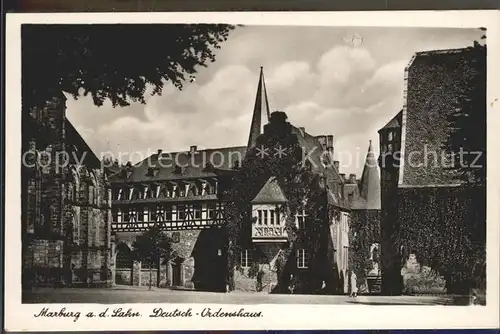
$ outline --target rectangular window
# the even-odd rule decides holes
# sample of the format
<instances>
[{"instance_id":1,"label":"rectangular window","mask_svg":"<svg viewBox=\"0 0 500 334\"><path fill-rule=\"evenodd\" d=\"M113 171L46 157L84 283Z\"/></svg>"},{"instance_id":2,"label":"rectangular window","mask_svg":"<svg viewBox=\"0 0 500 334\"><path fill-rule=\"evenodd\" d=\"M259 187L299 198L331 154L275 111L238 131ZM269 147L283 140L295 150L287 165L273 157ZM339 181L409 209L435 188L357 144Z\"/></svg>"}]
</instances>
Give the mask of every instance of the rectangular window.
<instances>
[{"instance_id":1,"label":"rectangular window","mask_svg":"<svg viewBox=\"0 0 500 334\"><path fill-rule=\"evenodd\" d=\"M258 224L261 225L262 225L263 222L262 217L262 212L261 210L257 210L258 214Z\"/></svg>"},{"instance_id":2,"label":"rectangular window","mask_svg":"<svg viewBox=\"0 0 500 334\"><path fill-rule=\"evenodd\" d=\"M138 221L137 220L137 210L136 212L135 208L130 208L129 211L129 221L132 222Z\"/></svg>"},{"instance_id":3,"label":"rectangular window","mask_svg":"<svg viewBox=\"0 0 500 334\"><path fill-rule=\"evenodd\" d=\"M270 210L270 225L274 225L275 223L275 210Z\"/></svg>"},{"instance_id":4,"label":"rectangular window","mask_svg":"<svg viewBox=\"0 0 500 334\"><path fill-rule=\"evenodd\" d=\"M308 257L307 250L303 249L298 249L297 252L297 268L308 268Z\"/></svg>"},{"instance_id":5,"label":"rectangular window","mask_svg":"<svg viewBox=\"0 0 500 334\"><path fill-rule=\"evenodd\" d=\"M139 222L143 222L144 220L144 211L143 207L138 207L137 210L137 219Z\"/></svg>"},{"instance_id":6,"label":"rectangular window","mask_svg":"<svg viewBox=\"0 0 500 334\"><path fill-rule=\"evenodd\" d=\"M264 220L263 223L264 225L268 225L268 210L263 210L263 216Z\"/></svg>"},{"instance_id":7,"label":"rectangular window","mask_svg":"<svg viewBox=\"0 0 500 334\"><path fill-rule=\"evenodd\" d=\"M201 204L197 204L199 203L193 205L195 206L193 206L194 212L194 218L197 219L201 219L202 215L202 209Z\"/></svg>"},{"instance_id":8,"label":"rectangular window","mask_svg":"<svg viewBox=\"0 0 500 334\"><path fill-rule=\"evenodd\" d=\"M305 229L306 225L306 220L307 214L305 210L302 210L298 212L296 216L297 220L297 227L300 231L300 229Z\"/></svg>"},{"instance_id":9,"label":"rectangular window","mask_svg":"<svg viewBox=\"0 0 500 334\"><path fill-rule=\"evenodd\" d=\"M245 249L246 250L242 250L240 256L240 263L242 268L249 268L251 265L251 250Z\"/></svg>"},{"instance_id":10,"label":"rectangular window","mask_svg":"<svg viewBox=\"0 0 500 334\"><path fill-rule=\"evenodd\" d=\"M165 220L167 221L171 221L172 219L172 207L171 205L167 205L165 209Z\"/></svg>"},{"instance_id":11,"label":"rectangular window","mask_svg":"<svg viewBox=\"0 0 500 334\"><path fill-rule=\"evenodd\" d=\"M125 222L129 222L130 220L130 215L128 210L124 212L123 215L123 221Z\"/></svg>"},{"instance_id":12,"label":"rectangular window","mask_svg":"<svg viewBox=\"0 0 500 334\"><path fill-rule=\"evenodd\" d=\"M207 215L208 219L212 219L214 218L215 208L215 204L213 203L208 203L207 206Z\"/></svg>"},{"instance_id":13,"label":"rectangular window","mask_svg":"<svg viewBox=\"0 0 500 334\"><path fill-rule=\"evenodd\" d=\"M185 210L185 206L183 205L178 205L177 208L177 216L178 220L182 220L181 221L185 220L186 216Z\"/></svg>"},{"instance_id":14,"label":"rectangular window","mask_svg":"<svg viewBox=\"0 0 500 334\"><path fill-rule=\"evenodd\" d=\"M160 222L164 221L164 211L162 206L160 205L159 204L156 208L156 217L155 221Z\"/></svg>"}]
</instances>

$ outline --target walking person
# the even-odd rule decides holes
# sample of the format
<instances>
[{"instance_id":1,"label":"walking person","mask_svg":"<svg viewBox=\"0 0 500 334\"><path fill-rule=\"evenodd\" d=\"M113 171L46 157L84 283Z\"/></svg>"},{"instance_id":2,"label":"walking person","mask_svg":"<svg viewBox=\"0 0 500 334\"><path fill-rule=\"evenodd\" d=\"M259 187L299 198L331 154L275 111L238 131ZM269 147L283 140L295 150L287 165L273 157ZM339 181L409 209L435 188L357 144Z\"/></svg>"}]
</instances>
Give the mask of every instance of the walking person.
<instances>
[{"instance_id":1,"label":"walking person","mask_svg":"<svg viewBox=\"0 0 500 334\"><path fill-rule=\"evenodd\" d=\"M358 291L357 282L357 277L353 270L350 277L351 288L351 292L349 296L349 297L353 297L356 298L357 296Z\"/></svg>"},{"instance_id":2,"label":"walking person","mask_svg":"<svg viewBox=\"0 0 500 334\"><path fill-rule=\"evenodd\" d=\"M292 273L290 276L290 280L289 284L288 289L290 292L290 294L294 294L294 292L296 288L295 276Z\"/></svg>"}]
</instances>

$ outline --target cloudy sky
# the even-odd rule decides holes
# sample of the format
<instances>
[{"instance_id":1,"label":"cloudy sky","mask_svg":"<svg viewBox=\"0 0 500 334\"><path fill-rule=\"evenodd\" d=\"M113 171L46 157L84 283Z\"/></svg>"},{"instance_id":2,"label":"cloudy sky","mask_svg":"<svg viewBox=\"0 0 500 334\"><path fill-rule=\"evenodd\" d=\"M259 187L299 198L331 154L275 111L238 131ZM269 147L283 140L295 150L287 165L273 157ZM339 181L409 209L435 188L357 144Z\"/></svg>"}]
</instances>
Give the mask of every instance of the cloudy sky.
<instances>
[{"instance_id":1,"label":"cloudy sky","mask_svg":"<svg viewBox=\"0 0 500 334\"><path fill-rule=\"evenodd\" d=\"M67 116L97 155L110 151L117 157L121 153L121 160L136 162L148 152L188 150L190 145L206 148L247 145L250 121L254 104L260 66L263 66L271 111L281 110L286 112L292 124L305 127L311 135L334 134L336 156L341 162L341 173L361 173L369 141L372 140L377 152L378 142L377 131L401 109L403 102L403 88L404 68L415 52L436 49L458 48L470 45L481 36L478 30L464 29L297 27L238 27L216 53L217 61L200 70L194 83L188 83L182 92L167 84L162 96L148 97L146 105L134 104L126 108L113 108L109 103L101 107L93 106L91 99L82 97L76 101L69 97L67 104ZM360 37L354 44L352 36Z\"/></svg>"}]
</instances>

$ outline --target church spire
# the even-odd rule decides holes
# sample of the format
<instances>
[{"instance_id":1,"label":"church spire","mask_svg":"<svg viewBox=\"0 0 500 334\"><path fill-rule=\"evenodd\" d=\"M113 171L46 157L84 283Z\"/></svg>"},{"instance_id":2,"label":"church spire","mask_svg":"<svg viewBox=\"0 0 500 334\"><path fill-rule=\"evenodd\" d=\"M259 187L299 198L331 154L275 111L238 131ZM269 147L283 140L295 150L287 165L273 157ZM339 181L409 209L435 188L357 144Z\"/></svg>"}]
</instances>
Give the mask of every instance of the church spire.
<instances>
[{"instance_id":1,"label":"church spire","mask_svg":"<svg viewBox=\"0 0 500 334\"><path fill-rule=\"evenodd\" d=\"M381 197L380 178L378 168L378 164L373 151L372 144L371 140L370 140L364 168L360 184L360 193L361 197L365 199L366 203L366 209L381 209Z\"/></svg>"},{"instance_id":2,"label":"church spire","mask_svg":"<svg viewBox=\"0 0 500 334\"><path fill-rule=\"evenodd\" d=\"M265 84L263 70L263 66L260 69L260 76L258 84L256 97L250 130L248 145L247 149L251 149L256 145L256 141L258 136L263 133L263 126L269 121L270 117L270 112L267 95Z\"/></svg>"}]
</instances>

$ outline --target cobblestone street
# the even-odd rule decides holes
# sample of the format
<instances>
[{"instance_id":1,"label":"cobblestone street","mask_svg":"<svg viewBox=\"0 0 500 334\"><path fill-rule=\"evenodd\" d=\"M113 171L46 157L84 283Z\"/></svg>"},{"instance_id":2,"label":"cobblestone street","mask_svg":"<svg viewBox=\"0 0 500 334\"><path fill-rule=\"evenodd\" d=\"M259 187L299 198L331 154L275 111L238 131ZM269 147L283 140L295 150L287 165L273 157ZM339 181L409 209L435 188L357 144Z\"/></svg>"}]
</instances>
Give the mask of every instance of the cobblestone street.
<instances>
[{"instance_id":1,"label":"cobblestone street","mask_svg":"<svg viewBox=\"0 0 500 334\"><path fill-rule=\"evenodd\" d=\"M23 303L94 303L109 304L132 303L210 303L233 304L350 304L373 305L428 305L461 304L466 303L466 298L455 298L448 296L359 296L353 299L346 296L304 295L283 295L260 293L233 292L229 293L219 293L183 290L175 290L154 288L150 291L145 287L118 286L110 289L39 288L34 291L23 293Z\"/></svg>"}]
</instances>

